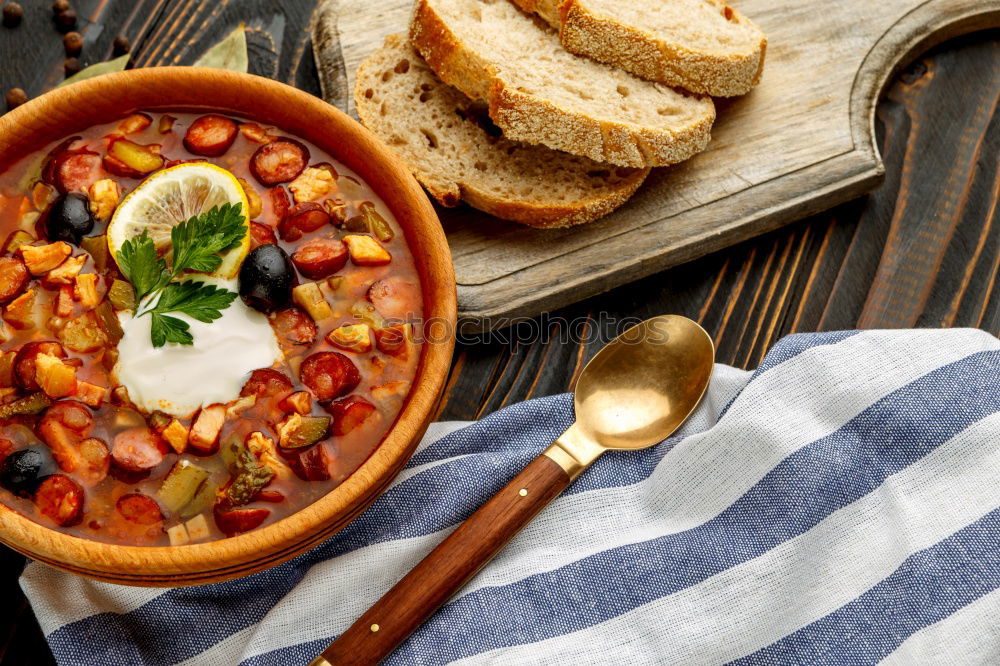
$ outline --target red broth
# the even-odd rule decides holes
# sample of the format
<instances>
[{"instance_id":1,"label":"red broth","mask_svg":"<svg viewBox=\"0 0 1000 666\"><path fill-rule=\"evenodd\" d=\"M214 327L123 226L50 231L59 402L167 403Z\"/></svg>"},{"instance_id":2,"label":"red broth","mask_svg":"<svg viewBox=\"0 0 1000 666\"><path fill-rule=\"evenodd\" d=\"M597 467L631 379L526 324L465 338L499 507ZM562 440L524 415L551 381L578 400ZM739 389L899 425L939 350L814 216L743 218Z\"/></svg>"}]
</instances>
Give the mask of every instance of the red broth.
<instances>
[{"instance_id":1,"label":"red broth","mask_svg":"<svg viewBox=\"0 0 1000 666\"><path fill-rule=\"evenodd\" d=\"M0 175L0 315L0 502L42 524L88 539L131 545L178 545L222 538L268 525L312 503L343 481L370 456L397 418L416 372L420 351L418 319L422 316L419 279L402 231L385 205L355 174L317 147L273 128L222 116L174 113L133 115L51 144ZM113 258L100 255L107 220L117 201L108 192L119 188L118 202L153 173L186 161L212 162L242 179L251 201L251 245L276 244L294 261L297 284L312 296L268 314L285 359L248 377L242 393L223 406L208 406L186 418L139 411L115 383L116 332L107 317L122 308L122 277ZM96 222L82 239L73 236L82 198ZM60 224L43 222L58 205ZM68 241L69 257L55 242L54 234ZM385 264L379 247L392 257Z\"/></svg>"}]
</instances>

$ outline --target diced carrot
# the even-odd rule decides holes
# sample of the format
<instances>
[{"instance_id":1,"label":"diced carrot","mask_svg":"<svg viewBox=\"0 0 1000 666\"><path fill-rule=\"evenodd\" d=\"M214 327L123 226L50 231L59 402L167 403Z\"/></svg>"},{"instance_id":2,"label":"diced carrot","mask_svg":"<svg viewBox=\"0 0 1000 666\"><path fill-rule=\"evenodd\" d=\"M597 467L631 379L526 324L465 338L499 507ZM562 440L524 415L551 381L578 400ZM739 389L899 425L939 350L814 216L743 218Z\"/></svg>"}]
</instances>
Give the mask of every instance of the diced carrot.
<instances>
[{"instance_id":1,"label":"diced carrot","mask_svg":"<svg viewBox=\"0 0 1000 666\"><path fill-rule=\"evenodd\" d=\"M102 405L106 398L108 392L107 388L86 382L78 380L75 397L80 401L87 405L96 409Z\"/></svg>"},{"instance_id":2,"label":"diced carrot","mask_svg":"<svg viewBox=\"0 0 1000 666\"><path fill-rule=\"evenodd\" d=\"M9 323L13 328L20 330L27 330L35 327L35 310L36 292L34 288L30 288L3 308L3 319Z\"/></svg>"},{"instance_id":3,"label":"diced carrot","mask_svg":"<svg viewBox=\"0 0 1000 666\"><path fill-rule=\"evenodd\" d=\"M161 436L168 442L175 452L179 454L184 452L187 447L189 434L189 429L176 419L173 419L167 427L161 432Z\"/></svg>"}]
</instances>

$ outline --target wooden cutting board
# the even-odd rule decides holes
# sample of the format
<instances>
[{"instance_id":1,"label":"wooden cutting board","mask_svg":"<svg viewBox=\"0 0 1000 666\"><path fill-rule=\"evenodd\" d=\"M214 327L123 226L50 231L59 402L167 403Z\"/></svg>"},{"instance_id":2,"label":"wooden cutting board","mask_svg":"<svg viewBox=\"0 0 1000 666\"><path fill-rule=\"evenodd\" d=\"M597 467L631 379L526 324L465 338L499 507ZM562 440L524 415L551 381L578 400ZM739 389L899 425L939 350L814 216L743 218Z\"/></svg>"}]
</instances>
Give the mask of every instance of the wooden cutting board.
<instances>
[{"instance_id":1,"label":"wooden cutting board","mask_svg":"<svg viewBox=\"0 0 1000 666\"><path fill-rule=\"evenodd\" d=\"M879 185L884 171L875 143L874 111L879 93L892 74L920 51L958 34L1000 25L1000 0L840 0L828 4L809 0L741 0L732 3L766 31L769 42L762 83L746 97L718 101L718 117L709 149L684 164L655 170L638 194L622 209L601 221L573 229L540 231L501 221L467 207L440 211L453 254L458 283L459 313L468 330L503 327L516 317L531 316L568 304L750 238L855 197ZM406 31L411 0L325 0L314 22L314 46L325 98L353 114L353 76L360 62L380 46L386 34Z\"/></svg>"}]
</instances>

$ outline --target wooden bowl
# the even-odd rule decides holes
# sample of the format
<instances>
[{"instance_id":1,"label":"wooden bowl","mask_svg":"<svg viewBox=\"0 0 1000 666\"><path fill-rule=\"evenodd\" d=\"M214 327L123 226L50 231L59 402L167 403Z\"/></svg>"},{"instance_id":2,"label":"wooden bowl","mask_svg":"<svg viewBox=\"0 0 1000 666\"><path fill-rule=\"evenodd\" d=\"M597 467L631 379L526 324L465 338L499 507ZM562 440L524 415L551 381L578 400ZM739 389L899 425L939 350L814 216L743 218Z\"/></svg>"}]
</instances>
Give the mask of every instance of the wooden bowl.
<instances>
[{"instance_id":1,"label":"wooden bowl","mask_svg":"<svg viewBox=\"0 0 1000 666\"><path fill-rule=\"evenodd\" d=\"M351 477L313 504L284 519L250 533L213 542L175 547L143 547L114 545L71 536L46 527L0 504L0 541L26 555L60 569L98 579L139 586L170 586L204 584L244 576L286 561L330 537L362 512L385 488L407 462L433 415L450 367L456 319L456 285L449 249L437 216L419 184L386 146L347 115L313 96L283 84L255 76L216 69L167 67L133 70L99 77L52 91L0 117L0 173L12 163L55 140L139 110L216 111L227 112L275 126L316 144L359 174L389 206L403 230L416 261L422 283L426 339L413 387L399 418L372 456Z\"/></svg>"}]
</instances>

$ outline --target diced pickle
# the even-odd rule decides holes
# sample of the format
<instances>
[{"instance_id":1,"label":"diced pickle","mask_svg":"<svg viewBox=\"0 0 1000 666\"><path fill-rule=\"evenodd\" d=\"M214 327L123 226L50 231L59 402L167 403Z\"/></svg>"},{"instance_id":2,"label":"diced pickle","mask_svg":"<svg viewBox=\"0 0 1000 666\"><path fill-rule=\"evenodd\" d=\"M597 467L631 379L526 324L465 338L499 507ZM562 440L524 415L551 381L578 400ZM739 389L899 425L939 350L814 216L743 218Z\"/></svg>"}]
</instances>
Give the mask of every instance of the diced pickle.
<instances>
[{"instance_id":1,"label":"diced pickle","mask_svg":"<svg viewBox=\"0 0 1000 666\"><path fill-rule=\"evenodd\" d=\"M7 238L3 249L4 253L13 254L22 246L29 245L36 240L32 234L27 231L18 229L12 232Z\"/></svg>"},{"instance_id":2,"label":"diced pickle","mask_svg":"<svg viewBox=\"0 0 1000 666\"><path fill-rule=\"evenodd\" d=\"M157 492L157 496L163 505L172 513L176 513L192 501L200 488L209 476L209 471L187 460L179 460L171 469Z\"/></svg>"},{"instance_id":3,"label":"diced pickle","mask_svg":"<svg viewBox=\"0 0 1000 666\"><path fill-rule=\"evenodd\" d=\"M84 353L94 352L102 347L107 346L112 336L107 332L99 314L95 318L95 314L100 310L100 305L96 311L89 312L67 319L66 323L58 332L59 341L66 347L73 351ZM118 326L119 336L112 341L116 343L122 337ZM114 324L118 324L117 317Z\"/></svg>"},{"instance_id":4,"label":"diced pickle","mask_svg":"<svg viewBox=\"0 0 1000 666\"><path fill-rule=\"evenodd\" d=\"M112 143L109 148L109 154L121 161L129 168L140 174L147 174L163 167L164 159L158 153L159 146L153 145L141 145L125 139L120 139Z\"/></svg>"},{"instance_id":5,"label":"diced pickle","mask_svg":"<svg viewBox=\"0 0 1000 666\"><path fill-rule=\"evenodd\" d=\"M80 245L83 250L90 254L98 271L102 273L106 272L109 266L110 254L107 237L106 235L100 235L98 236L86 237L82 239Z\"/></svg>"},{"instance_id":6,"label":"diced pickle","mask_svg":"<svg viewBox=\"0 0 1000 666\"><path fill-rule=\"evenodd\" d=\"M191 501L180 510L178 514L181 519L188 519L198 515L212 508L216 500L218 493L218 485L208 478L198 489Z\"/></svg>"},{"instance_id":7,"label":"diced pickle","mask_svg":"<svg viewBox=\"0 0 1000 666\"><path fill-rule=\"evenodd\" d=\"M113 345L117 345L124 335L120 322L109 301L104 301L93 311L96 316L98 325L104 332Z\"/></svg>"},{"instance_id":8,"label":"diced pickle","mask_svg":"<svg viewBox=\"0 0 1000 666\"><path fill-rule=\"evenodd\" d=\"M0 406L0 420L7 419L21 415L32 415L40 413L51 405L52 401L42 392L38 392Z\"/></svg>"},{"instance_id":9,"label":"diced pickle","mask_svg":"<svg viewBox=\"0 0 1000 666\"><path fill-rule=\"evenodd\" d=\"M222 459L229 468L234 468L240 455L240 452L243 447L243 441L241 437L235 433L231 433L222 440L219 452Z\"/></svg>"},{"instance_id":10,"label":"diced pickle","mask_svg":"<svg viewBox=\"0 0 1000 666\"><path fill-rule=\"evenodd\" d=\"M172 116L164 114L166 115L161 116L158 122L158 129L159 133L164 134L171 132L174 124L176 122L176 118Z\"/></svg>"},{"instance_id":11,"label":"diced pickle","mask_svg":"<svg viewBox=\"0 0 1000 666\"><path fill-rule=\"evenodd\" d=\"M280 447L287 449L298 449L311 446L325 437L330 427L331 417L303 417L297 414L293 414L279 427Z\"/></svg>"},{"instance_id":12,"label":"diced pickle","mask_svg":"<svg viewBox=\"0 0 1000 666\"><path fill-rule=\"evenodd\" d=\"M379 329L384 328L386 324L385 320L372 304L366 301L358 301L351 306L351 313L354 317L362 322L369 324L372 328Z\"/></svg>"},{"instance_id":13,"label":"diced pickle","mask_svg":"<svg viewBox=\"0 0 1000 666\"><path fill-rule=\"evenodd\" d=\"M359 208L370 230L379 241L386 242L392 240L395 234L387 220L379 213L371 202L366 201L361 203Z\"/></svg>"},{"instance_id":14,"label":"diced pickle","mask_svg":"<svg viewBox=\"0 0 1000 666\"><path fill-rule=\"evenodd\" d=\"M166 413L157 410L151 413L148 420L150 426L155 430L159 432L166 428L171 422L171 417Z\"/></svg>"},{"instance_id":15,"label":"diced pickle","mask_svg":"<svg viewBox=\"0 0 1000 666\"><path fill-rule=\"evenodd\" d=\"M137 304L134 288L128 282L119 279L115 279L110 288L108 294L108 298L114 309L119 311L130 310L134 310Z\"/></svg>"}]
</instances>

